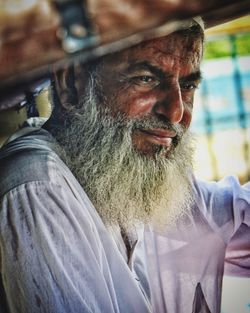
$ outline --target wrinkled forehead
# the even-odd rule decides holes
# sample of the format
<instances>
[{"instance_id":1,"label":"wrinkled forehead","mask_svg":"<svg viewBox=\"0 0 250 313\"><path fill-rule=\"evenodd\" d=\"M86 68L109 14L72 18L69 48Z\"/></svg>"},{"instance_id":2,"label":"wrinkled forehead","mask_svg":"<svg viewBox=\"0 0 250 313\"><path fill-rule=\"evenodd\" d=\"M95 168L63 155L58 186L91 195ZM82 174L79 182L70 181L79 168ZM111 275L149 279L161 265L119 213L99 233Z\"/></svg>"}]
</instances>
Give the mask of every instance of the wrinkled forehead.
<instances>
[{"instance_id":1,"label":"wrinkled forehead","mask_svg":"<svg viewBox=\"0 0 250 313\"><path fill-rule=\"evenodd\" d=\"M157 57L161 58L166 56L175 59L185 59L193 62L195 59L198 63L201 60L203 51L203 39L202 32L197 34L188 33L183 31L179 31L160 38L158 38L146 41L138 45L112 55L104 57L104 63L110 63L114 65L117 65L122 62L130 63L136 60L148 58L156 59Z\"/></svg>"},{"instance_id":2,"label":"wrinkled forehead","mask_svg":"<svg viewBox=\"0 0 250 313\"><path fill-rule=\"evenodd\" d=\"M141 54L145 52L160 53L177 57L181 57L184 53L187 54L192 54L196 51L201 51L203 42L201 37L193 36L177 32L164 37L159 38L144 42L137 46L133 48L127 50L127 55L131 52L134 54Z\"/></svg>"}]
</instances>

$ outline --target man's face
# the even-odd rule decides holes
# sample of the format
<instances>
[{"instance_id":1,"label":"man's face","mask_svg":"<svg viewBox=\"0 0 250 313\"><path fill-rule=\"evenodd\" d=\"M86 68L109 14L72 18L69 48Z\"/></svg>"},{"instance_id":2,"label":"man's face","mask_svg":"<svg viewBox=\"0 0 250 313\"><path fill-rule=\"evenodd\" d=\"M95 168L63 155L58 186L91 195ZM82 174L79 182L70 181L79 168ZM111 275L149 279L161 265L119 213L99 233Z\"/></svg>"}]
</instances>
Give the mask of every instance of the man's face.
<instances>
[{"instance_id":1,"label":"man's face","mask_svg":"<svg viewBox=\"0 0 250 313\"><path fill-rule=\"evenodd\" d=\"M143 154L153 155L156 149L161 147L165 156L172 149L176 142L176 135L175 126L181 126L185 131L189 126L191 121L194 95L195 91L199 84L200 80L200 63L202 55L202 39L191 36L183 36L183 34L175 33L163 38L152 40L114 55L104 57L103 62L98 71L99 82L98 85L103 87L101 93L103 99L102 104L107 106L111 111L111 115L115 116L122 114L129 119L137 120L135 119L154 121L153 127L148 126L146 127L141 126L133 131L132 138L134 147Z\"/></svg>"},{"instance_id":2,"label":"man's face","mask_svg":"<svg viewBox=\"0 0 250 313\"><path fill-rule=\"evenodd\" d=\"M191 120L194 93L200 79L199 65L202 52L202 39L194 39L178 34L174 34L164 38L151 41L110 56L105 56L90 74L85 91L78 106L74 107L67 117L67 128L63 127L57 133L57 138L64 150L67 157L65 161L73 172L94 204L103 220L108 224L118 224L127 227L138 222L148 223L153 221L160 224L172 222L191 207L193 202L190 174L192 169L192 137L187 130Z\"/></svg>"}]
</instances>

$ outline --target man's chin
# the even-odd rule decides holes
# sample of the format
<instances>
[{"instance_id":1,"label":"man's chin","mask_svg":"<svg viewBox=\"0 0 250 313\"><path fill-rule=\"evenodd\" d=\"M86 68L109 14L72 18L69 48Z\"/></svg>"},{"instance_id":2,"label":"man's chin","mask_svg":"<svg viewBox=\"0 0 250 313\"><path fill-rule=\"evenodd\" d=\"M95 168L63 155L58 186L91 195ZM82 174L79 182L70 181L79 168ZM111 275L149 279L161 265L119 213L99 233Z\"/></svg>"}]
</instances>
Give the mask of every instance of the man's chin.
<instances>
[{"instance_id":1,"label":"man's chin","mask_svg":"<svg viewBox=\"0 0 250 313\"><path fill-rule=\"evenodd\" d=\"M161 137L159 138L155 136L151 135L149 135L146 133L142 135L141 131L132 134L132 144L135 151L140 155L141 155L155 159L159 157L168 158L172 158L170 157L174 154L177 144L178 146L179 140L176 138L168 138L170 137L165 138Z\"/></svg>"},{"instance_id":2,"label":"man's chin","mask_svg":"<svg viewBox=\"0 0 250 313\"><path fill-rule=\"evenodd\" d=\"M155 159L158 157L168 157L171 153L172 148L167 147L150 143L138 144L134 142L133 143L133 148L136 153L141 156L147 157L151 159Z\"/></svg>"}]
</instances>

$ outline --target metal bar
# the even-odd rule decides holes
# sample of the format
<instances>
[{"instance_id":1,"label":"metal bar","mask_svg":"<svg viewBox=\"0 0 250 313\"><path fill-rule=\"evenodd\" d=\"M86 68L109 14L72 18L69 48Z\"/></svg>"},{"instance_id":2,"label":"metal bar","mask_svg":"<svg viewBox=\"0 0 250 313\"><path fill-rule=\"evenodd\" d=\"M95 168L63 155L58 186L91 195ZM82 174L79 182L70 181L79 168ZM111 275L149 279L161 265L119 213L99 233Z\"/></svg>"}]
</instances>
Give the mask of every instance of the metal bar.
<instances>
[{"instance_id":1,"label":"metal bar","mask_svg":"<svg viewBox=\"0 0 250 313\"><path fill-rule=\"evenodd\" d=\"M214 180L218 180L219 178L218 171L218 167L217 160L212 147L213 137L213 121L211 113L207 102L208 96L208 90L206 81L204 80L202 84L201 91L201 95L203 100L202 103L202 108L205 116L204 121L208 146L208 150L210 159L211 160L212 168L213 173L212 174Z\"/></svg>"},{"instance_id":2,"label":"metal bar","mask_svg":"<svg viewBox=\"0 0 250 313\"><path fill-rule=\"evenodd\" d=\"M243 151L244 159L246 164L247 174L248 179L250 179L250 150L249 143L247 139L247 117L246 110L242 93L243 88L242 83L242 79L241 74L239 69L238 58L236 39L236 35L230 35L229 38L231 46L231 55L233 62L234 70L233 77L236 90L238 116L239 123L243 133L244 137Z\"/></svg>"}]
</instances>

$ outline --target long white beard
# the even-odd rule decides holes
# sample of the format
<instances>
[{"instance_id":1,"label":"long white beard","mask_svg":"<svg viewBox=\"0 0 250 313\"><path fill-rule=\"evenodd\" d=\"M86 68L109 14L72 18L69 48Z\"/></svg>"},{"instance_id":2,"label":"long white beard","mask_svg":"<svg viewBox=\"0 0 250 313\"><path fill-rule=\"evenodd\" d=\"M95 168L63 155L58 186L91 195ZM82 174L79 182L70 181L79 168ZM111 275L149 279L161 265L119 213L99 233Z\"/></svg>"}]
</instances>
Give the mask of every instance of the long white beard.
<instances>
[{"instance_id":1,"label":"long white beard","mask_svg":"<svg viewBox=\"0 0 250 313\"><path fill-rule=\"evenodd\" d=\"M135 127L142 124L158 126L162 126L162 122L126 120L121 116L114 118L104 110L100 110L100 105L94 95L95 88L89 87L89 96L84 98L81 109L75 109L69 114L70 126L57 132L57 137L66 154L66 162L88 195L106 225L118 224L126 229L138 223L155 223L161 226L167 224L175 222L178 217L188 211L193 201L191 188L189 180L189 175L192 168L192 154L191 137L189 132L180 132L182 137L178 144L168 156L163 157L157 150L154 157L140 154L133 146L131 135Z\"/></svg>"}]
</instances>

